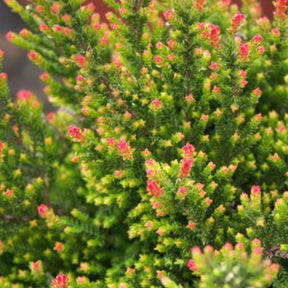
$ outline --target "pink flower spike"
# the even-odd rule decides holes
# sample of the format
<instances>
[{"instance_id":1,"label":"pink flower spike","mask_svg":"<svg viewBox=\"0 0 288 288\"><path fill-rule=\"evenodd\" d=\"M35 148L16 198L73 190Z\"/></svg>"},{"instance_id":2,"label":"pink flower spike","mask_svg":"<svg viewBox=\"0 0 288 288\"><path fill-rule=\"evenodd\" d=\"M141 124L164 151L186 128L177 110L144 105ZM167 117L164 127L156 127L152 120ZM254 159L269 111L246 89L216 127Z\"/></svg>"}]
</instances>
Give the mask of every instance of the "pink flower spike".
<instances>
[{"instance_id":1,"label":"pink flower spike","mask_svg":"<svg viewBox=\"0 0 288 288\"><path fill-rule=\"evenodd\" d=\"M272 34L277 37L279 37L281 34L280 30L278 28L274 28L273 30L272 28Z\"/></svg>"},{"instance_id":2,"label":"pink flower spike","mask_svg":"<svg viewBox=\"0 0 288 288\"><path fill-rule=\"evenodd\" d=\"M240 61L248 61L249 59L250 47L251 46L247 43L243 44L240 44L239 53L240 57Z\"/></svg>"},{"instance_id":3,"label":"pink flower spike","mask_svg":"<svg viewBox=\"0 0 288 288\"><path fill-rule=\"evenodd\" d=\"M64 248L62 243L58 242L56 242L54 248L54 250L58 252L58 253L62 251L63 249Z\"/></svg>"},{"instance_id":4,"label":"pink flower spike","mask_svg":"<svg viewBox=\"0 0 288 288\"><path fill-rule=\"evenodd\" d=\"M167 43L169 48L171 48L175 47L176 43L176 41L171 39L171 41L170 39Z\"/></svg>"},{"instance_id":5,"label":"pink flower spike","mask_svg":"<svg viewBox=\"0 0 288 288\"><path fill-rule=\"evenodd\" d=\"M182 160L182 164L180 169L180 173L179 177L182 179L188 176L189 176L192 166L193 162L193 159L189 159L185 158Z\"/></svg>"},{"instance_id":6,"label":"pink flower spike","mask_svg":"<svg viewBox=\"0 0 288 288\"><path fill-rule=\"evenodd\" d=\"M261 193L261 187L258 185L254 185L256 186L252 186L251 191L254 195L255 194L260 195Z\"/></svg>"},{"instance_id":7,"label":"pink flower spike","mask_svg":"<svg viewBox=\"0 0 288 288\"><path fill-rule=\"evenodd\" d=\"M50 11L56 14L58 14L59 13L61 9L61 5L58 3L53 3L53 4L50 9Z\"/></svg>"},{"instance_id":8,"label":"pink flower spike","mask_svg":"<svg viewBox=\"0 0 288 288\"><path fill-rule=\"evenodd\" d=\"M2 81L6 81L7 79L7 74L3 72L1 73L0 74L0 80Z\"/></svg>"},{"instance_id":9,"label":"pink flower spike","mask_svg":"<svg viewBox=\"0 0 288 288\"><path fill-rule=\"evenodd\" d=\"M57 278L52 279L52 284L53 288L67 288L68 286L69 279L65 274L61 273L56 277Z\"/></svg>"},{"instance_id":10,"label":"pink flower spike","mask_svg":"<svg viewBox=\"0 0 288 288\"><path fill-rule=\"evenodd\" d=\"M264 46L260 46L259 48L258 46L257 52L261 55L265 53L266 49Z\"/></svg>"},{"instance_id":11,"label":"pink flower spike","mask_svg":"<svg viewBox=\"0 0 288 288\"><path fill-rule=\"evenodd\" d=\"M186 143L186 144L182 149L183 154L184 152L185 157L189 158L193 158L194 156L195 151L195 147L191 144L190 143Z\"/></svg>"},{"instance_id":12,"label":"pink flower spike","mask_svg":"<svg viewBox=\"0 0 288 288\"><path fill-rule=\"evenodd\" d=\"M1 61L4 57L5 53L3 50L0 50L0 59Z\"/></svg>"},{"instance_id":13,"label":"pink flower spike","mask_svg":"<svg viewBox=\"0 0 288 288\"><path fill-rule=\"evenodd\" d=\"M47 205L43 204L41 204L41 205L37 207L38 212L40 216L40 217L45 218L49 212L49 207Z\"/></svg>"},{"instance_id":14,"label":"pink flower spike","mask_svg":"<svg viewBox=\"0 0 288 288\"><path fill-rule=\"evenodd\" d=\"M253 43L258 44L261 42L262 42L263 39L261 35L260 34L256 34L253 38L252 41Z\"/></svg>"},{"instance_id":15,"label":"pink flower spike","mask_svg":"<svg viewBox=\"0 0 288 288\"><path fill-rule=\"evenodd\" d=\"M164 193L163 189L160 188L158 182L156 181L151 180L147 180L147 190L150 194L156 198L158 198Z\"/></svg>"},{"instance_id":16,"label":"pink flower spike","mask_svg":"<svg viewBox=\"0 0 288 288\"><path fill-rule=\"evenodd\" d=\"M259 96L263 95L262 94L262 92L260 88L259 87L257 88L252 92L256 95Z\"/></svg>"},{"instance_id":17,"label":"pink flower spike","mask_svg":"<svg viewBox=\"0 0 288 288\"><path fill-rule=\"evenodd\" d=\"M156 55L154 58L154 62L158 64L162 62L164 60L160 57L162 56Z\"/></svg>"},{"instance_id":18,"label":"pink flower spike","mask_svg":"<svg viewBox=\"0 0 288 288\"><path fill-rule=\"evenodd\" d=\"M85 66L85 65L87 62L86 58L82 55L78 55L76 58L76 62L82 67Z\"/></svg>"},{"instance_id":19,"label":"pink flower spike","mask_svg":"<svg viewBox=\"0 0 288 288\"><path fill-rule=\"evenodd\" d=\"M242 23L242 22L245 18L245 16L246 15L242 14L239 10L236 15L232 18L231 23L232 28L235 30L237 30Z\"/></svg>"},{"instance_id":20,"label":"pink flower spike","mask_svg":"<svg viewBox=\"0 0 288 288\"><path fill-rule=\"evenodd\" d=\"M10 31L6 34L6 38L8 41L12 41L15 37L15 33Z\"/></svg>"},{"instance_id":21,"label":"pink flower spike","mask_svg":"<svg viewBox=\"0 0 288 288\"><path fill-rule=\"evenodd\" d=\"M157 98L155 99L151 102L152 108L152 110L157 111L162 108L163 105L160 99Z\"/></svg>"},{"instance_id":22,"label":"pink flower spike","mask_svg":"<svg viewBox=\"0 0 288 288\"><path fill-rule=\"evenodd\" d=\"M84 136L80 128L76 127L72 125L71 125L68 131L68 135L76 141L82 141Z\"/></svg>"},{"instance_id":23,"label":"pink flower spike","mask_svg":"<svg viewBox=\"0 0 288 288\"><path fill-rule=\"evenodd\" d=\"M258 121L261 121L263 117L261 113L257 114L255 116Z\"/></svg>"},{"instance_id":24,"label":"pink flower spike","mask_svg":"<svg viewBox=\"0 0 288 288\"><path fill-rule=\"evenodd\" d=\"M89 11L93 13L95 9L95 5L92 3L90 3L86 6Z\"/></svg>"},{"instance_id":25,"label":"pink flower spike","mask_svg":"<svg viewBox=\"0 0 288 288\"><path fill-rule=\"evenodd\" d=\"M219 64L215 62L211 62L210 66L208 67L212 70L213 70L217 71L219 67Z\"/></svg>"},{"instance_id":26,"label":"pink flower spike","mask_svg":"<svg viewBox=\"0 0 288 288\"><path fill-rule=\"evenodd\" d=\"M194 230L194 228L195 228L197 224L195 222L191 221L189 221L188 225L186 227L192 230Z\"/></svg>"},{"instance_id":27,"label":"pink flower spike","mask_svg":"<svg viewBox=\"0 0 288 288\"><path fill-rule=\"evenodd\" d=\"M163 13L163 14L166 21L170 21L168 20L173 17L173 13L174 14L172 10L168 10Z\"/></svg>"},{"instance_id":28,"label":"pink flower spike","mask_svg":"<svg viewBox=\"0 0 288 288\"><path fill-rule=\"evenodd\" d=\"M192 260L194 259L189 259L187 263L187 267L192 271L198 271L196 267L196 265L194 261Z\"/></svg>"},{"instance_id":29,"label":"pink flower spike","mask_svg":"<svg viewBox=\"0 0 288 288\"><path fill-rule=\"evenodd\" d=\"M188 190L186 187L179 187L177 194L181 199L185 199L186 194Z\"/></svg>"}]
</instances>

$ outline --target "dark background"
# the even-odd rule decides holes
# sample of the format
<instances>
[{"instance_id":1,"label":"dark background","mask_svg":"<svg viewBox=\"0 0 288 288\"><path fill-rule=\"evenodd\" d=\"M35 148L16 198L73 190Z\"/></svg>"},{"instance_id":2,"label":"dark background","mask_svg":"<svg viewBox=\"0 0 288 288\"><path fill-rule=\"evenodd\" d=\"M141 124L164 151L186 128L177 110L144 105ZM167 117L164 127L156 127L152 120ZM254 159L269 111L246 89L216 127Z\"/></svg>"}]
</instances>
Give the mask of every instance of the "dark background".
<instances>
[{"instance_id":1,"label":"dark background","mask_svg":"<svg viewBox=\"0 0 288 288\"><path fill-rule=\"evenodd\" d=\"M11 30L17 32L19 32L25 25L17 14L11 13L5 4L0 0L0 49L5 51L6 55L4 63L4 70L9 74L9 85L13 96L19 89L28 89L38 94L41 98L44 96L42 90L43 86L39 79L40 71L32 64L27 60L26 55L27 51L10 44L5 38L6 33ZM261 2L263 6L264 15L271 17L274 9L273 8L272 0L262 0ZM103 18L107 10L107 6L100 0L94 0L97 12L100 12ZM240 0L231 1L240 5ZM46 109L49 109L49 105L46 104Z\"/></svg>"}]
</instances>

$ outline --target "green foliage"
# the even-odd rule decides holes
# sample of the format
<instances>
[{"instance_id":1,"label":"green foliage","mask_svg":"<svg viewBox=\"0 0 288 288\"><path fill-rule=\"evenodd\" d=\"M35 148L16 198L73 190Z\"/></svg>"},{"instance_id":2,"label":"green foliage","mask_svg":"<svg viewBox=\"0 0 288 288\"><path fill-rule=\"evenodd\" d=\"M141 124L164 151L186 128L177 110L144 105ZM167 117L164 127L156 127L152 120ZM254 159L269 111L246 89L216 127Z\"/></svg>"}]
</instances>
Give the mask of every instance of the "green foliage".
<instances>
[{"instance_id":1,"label":"green foliage","mask_svg":"<svg viewBox=\"0 0 288 288\"><path fill-rule=\"evenodd\" d=\"M49 100L55 107L55 112L45 115L41 104L32 92L23 90L11 98L7 83L7 76L3 71L0 76L0 287L104 287L115 288L150 287L184 288L189 287L212 288L285 287L287 281L287 234L288 183L287 82L287 1L276 0L273 23L260 15L257 0L245 0L241 9L225 0L201 0L161 1L137 0L125 1L105 0L111 9L103 23L93 4L86 5L82 0L55 1L45 0L31 1L25 8L15 0L4 1L29 24L31 30L24 29L18 34L10 32L6 36L11 42L28 50L28 58L45 71L39 78L46 84L45 91ZM4 54L0 50L0 71Z\"/></svg>"}]
</instances>

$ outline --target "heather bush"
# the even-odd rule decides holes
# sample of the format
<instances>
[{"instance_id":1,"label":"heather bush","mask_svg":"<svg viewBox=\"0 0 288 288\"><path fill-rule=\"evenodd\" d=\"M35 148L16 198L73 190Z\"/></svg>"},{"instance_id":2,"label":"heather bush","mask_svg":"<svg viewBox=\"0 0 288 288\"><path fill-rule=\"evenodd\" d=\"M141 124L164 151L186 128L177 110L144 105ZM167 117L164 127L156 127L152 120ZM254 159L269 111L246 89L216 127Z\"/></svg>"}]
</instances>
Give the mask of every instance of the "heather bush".
<instances>
[{"instance_id":1,"label":"heather bush","mask_svg":"<svg viewBox=\"0 0 288 288\"><path fill-rule=\"evenodd\" d=\"M288 129L288 84L287 0L276 0L273 21L261 16L261 7L256 0L244 0L241 9L227 0L105 0L111 9L103 23L93 4L85 4L83 0L32 0L25 8L15 0L3 0L26 21L30 28L6 34L9 41L28 50L28 58L44 71L40 77L46 86L44 90L55 111L45 116L42 104L31 91L23 90L16 95L10 95L5 72L0 75L0 286L7 288L38 287L94 287L125 288L149 287L186 288L258 288L262 287L285 288L288 282L288 190ZM0 52L1 62L5 52Z\"/></svg>"}]
</instances>

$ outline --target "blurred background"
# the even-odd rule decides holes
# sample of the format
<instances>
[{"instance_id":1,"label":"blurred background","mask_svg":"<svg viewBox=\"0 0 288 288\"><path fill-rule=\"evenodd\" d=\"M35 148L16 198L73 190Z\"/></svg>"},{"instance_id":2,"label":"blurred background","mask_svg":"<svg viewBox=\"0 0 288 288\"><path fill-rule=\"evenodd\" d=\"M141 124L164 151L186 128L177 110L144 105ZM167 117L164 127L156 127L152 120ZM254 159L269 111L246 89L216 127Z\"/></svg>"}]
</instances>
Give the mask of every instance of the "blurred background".
<instances>
[{"instance_id":1,"label":"blurred background","mask_svg":"<svg viewBox=\"0 0 288 288\"><path fill-rule=\"evenodd\" d=\"M4 65L4 70L9 74L9 85L13 96L19 89L26 89L31 90L43 99L43 86L39 78L41 71L26 59L26 51L11 44L5 38L6 33L11 30L17 32L19 32L25 25L18 15L11 13L5 4L0 0L0 49L4 50L6 54ZM274 9L273 8L272 0L262 0L264 15L271 17ZM107 10L107 6L100 0L94 0L97 12L100 12L103 18ZM231 0L235 3L240 4L241 0ZM46 110L50 110L52 108L46 103ZM19 1L22 2L26 2L23 0Z\"/></svg>"}]
</instances>

